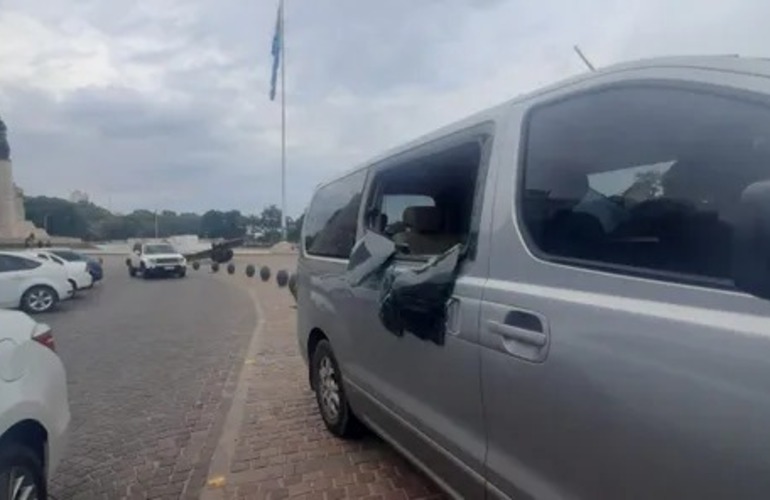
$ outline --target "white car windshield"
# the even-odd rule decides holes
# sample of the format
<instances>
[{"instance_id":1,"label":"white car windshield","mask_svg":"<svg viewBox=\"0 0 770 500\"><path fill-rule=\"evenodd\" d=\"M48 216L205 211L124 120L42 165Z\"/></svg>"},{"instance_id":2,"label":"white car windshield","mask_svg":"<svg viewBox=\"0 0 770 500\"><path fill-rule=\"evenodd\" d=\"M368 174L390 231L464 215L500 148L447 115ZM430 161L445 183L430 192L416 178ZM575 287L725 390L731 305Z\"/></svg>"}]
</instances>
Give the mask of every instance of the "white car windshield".
<instances>
[{"instance_id":1,"label":"white car windshield","mask_svg":"<svg viewBox=\"0 0 770 500\"><path fill-rule=\"evenodd\" d=\"M172 246L167 244L153 244L144 246L144 254L162 254L177 253Z\"/></svg>"}]
</instances>

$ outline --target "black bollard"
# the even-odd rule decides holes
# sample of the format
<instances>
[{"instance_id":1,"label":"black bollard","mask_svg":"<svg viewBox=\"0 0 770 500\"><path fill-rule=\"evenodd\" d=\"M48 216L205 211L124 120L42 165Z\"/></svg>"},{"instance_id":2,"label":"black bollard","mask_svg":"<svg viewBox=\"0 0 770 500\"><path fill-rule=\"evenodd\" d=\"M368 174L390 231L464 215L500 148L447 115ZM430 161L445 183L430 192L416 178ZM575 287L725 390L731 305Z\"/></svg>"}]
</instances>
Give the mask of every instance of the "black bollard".
<instances>
[{"instance_id":1,"label":"black bollard","mask_svg":"<svg viewBox=\"0 0 770 500\"><path fill-rule=\"evenodd\" d=\"M229 263L227 267L227 271L230 275L234 274L235 270L235 266L234 263Z\"/></svg>"},{"instance_id":2,"label":"black bollard","mask_svg":"<svg viewBox=\"0 0 770 500\"><path fill-rule=\"evenodd\" d=\"M270 278L271 274L269 267L265 266L263 266L260 270L260 278L261 278L263 282L267 282Z\"/></svg>"},{"instance_id":3,"label":"black bollard","mask_svg":"<svg viewBox=\"0 0 770 500\"><path fill-rule=\"evenodd\" d=\"M288 272L285 270L279 270L276 275L276 281L279 287L283 288L287 285L289 277Z\"/></svg>"},{"instance_id":4,"label":"black bollard","mask_svg":"<svg viewBox=\"0 0 770 500\"><path fill-rule=\"evenodd\" d=\"M297 283L296 274L292 273L289 278L288 285L289 290L296 300L297 298Z\"/></svg>"},{"instance_id":5,"label":"black bollard","mask_svg":"<svg viewBox=\"0 0 770 500\"><path fill-rule=\"evenodd\" d=\"M192 264L193 269L197 271L200 267L200 262L198 261L194 261Z\"/></svg>"},{"instance_id":6,"label":"black bollard","mask_svg":"<svg viewBox=\"0 0 770 500\"><path fill-rule=\"evenodd\" d=\"M215 262L212 262L211 267L211 271L215 273L218 272L219 268L219 263Z\"/></svg>"},{"instance_id":7,"label":"black bollard","mask_svg":"<svg viewBox=\"0 0 770 500\"><path fill-rule=\"evenodd\" d=\"M245 271L247 276L247 277L252 278L255 274L255 266L251 264L248 264Z\"/></svg>"}]
</instances>

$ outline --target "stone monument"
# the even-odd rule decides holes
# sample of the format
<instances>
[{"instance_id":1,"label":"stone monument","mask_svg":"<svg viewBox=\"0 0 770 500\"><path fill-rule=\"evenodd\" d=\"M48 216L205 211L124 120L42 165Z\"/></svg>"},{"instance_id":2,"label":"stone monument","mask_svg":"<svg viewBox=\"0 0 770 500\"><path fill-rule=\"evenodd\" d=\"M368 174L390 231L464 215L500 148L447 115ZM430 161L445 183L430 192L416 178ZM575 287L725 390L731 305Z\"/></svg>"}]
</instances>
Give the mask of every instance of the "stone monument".
<instances>
[{"instance_id":1,"label":"stone monument","mask_svg":"<svg viewBox=\"0 0 770 500\"><path fill-rule=\"evenodd\" d=\"M50 239L44 230L37 228L30 222L26 220L23 200L23 191L14 184L9 144L7 138L7 127L0 117L0 242L9 243L15 243L29 239L31 235L37 240L41 241Z\"/></svg>"}]
</instances>

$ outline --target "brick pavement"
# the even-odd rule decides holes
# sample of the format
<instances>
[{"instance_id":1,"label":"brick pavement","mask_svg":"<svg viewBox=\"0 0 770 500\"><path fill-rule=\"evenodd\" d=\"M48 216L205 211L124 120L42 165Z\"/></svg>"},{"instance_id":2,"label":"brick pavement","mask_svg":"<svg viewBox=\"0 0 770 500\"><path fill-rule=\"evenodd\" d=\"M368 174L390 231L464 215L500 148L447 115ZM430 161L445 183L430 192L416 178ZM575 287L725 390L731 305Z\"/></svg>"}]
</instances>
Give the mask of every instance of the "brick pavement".
<instances>
[{"instance_id":1,"label":"brick pavement","mask_svg":"<svg viewBox=\"0 0 770 500\"><path fill-rule=\"evenodd\" d=\"M201 275L191 276L184 280L137 280L128 278L122 259L106 259L107 280L79 298L62 304L60 310L40 318L52 326L56 337L58 351L67 369L72 421L68 447L58 471L51 479L51 493L60 500L198 498L207 478L210 460L219 439L256 319L252 301L238 289Z\"/></svg>"},{"instance_id":2,"label":"brick pavement","mask_svg":"<svg viewBox=\"0 0 770 500\"><path fill-rule=\"evenodd\" d=\"M229 465L222 478L214 478L214 484L224 478L223 484L211 485L204 494L204 498L245 499L276 499L287 498L329 500L345 498L394 499L443 498L436 487L377 437L371 435L357 441L342 441L328 433L317 410L314 397L308 386L307 371L296 344L294 302L287 290L278 288L274 283L257 283L243 276L242 261L235 276L222 275L221 279L234 280L256 292L263 316L263 326L251 357L245 360L242 380L248 385L237 438L228 456ZM261 258L274 270L290 267L292 261L288 257Z\"/></svg>"}]
</instances>

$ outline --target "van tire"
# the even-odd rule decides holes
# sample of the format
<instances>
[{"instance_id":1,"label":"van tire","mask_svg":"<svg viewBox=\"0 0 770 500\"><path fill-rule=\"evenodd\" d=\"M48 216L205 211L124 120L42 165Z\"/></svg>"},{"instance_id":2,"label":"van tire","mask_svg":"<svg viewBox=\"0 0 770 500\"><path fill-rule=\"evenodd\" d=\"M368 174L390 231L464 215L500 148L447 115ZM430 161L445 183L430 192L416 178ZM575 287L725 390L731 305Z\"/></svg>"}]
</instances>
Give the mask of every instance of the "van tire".
<instances>
[{"instance_id":1,"label":"van tire","mask_svg":"<svg viewBox=\"0 0 770 500\"><path fill-rule=\"evenodd\" d=\"M362 434L363 426L353 413L349 405L345 392L338 363L328 340L324 339L318 342L312 356L311 369L312 385L314 389L319 410L326 426L331 433L342 438L356 438Z\"/></svg>"},{"instance_id":2,"label":"van tire","mask_svg":"<svg viewBox=\"0 0 770 500\"><path fill-rule=\"evenodd\" d=\"M34 488L36 495L31 498L47 498L47 487L45 475L45 471L42 460L34 450L22 444L14 442L3 443L0 453L0 491L8 491L9 484L12 474L14 478L24 477L23 486Z\"/></svg>"}]
</instances>

